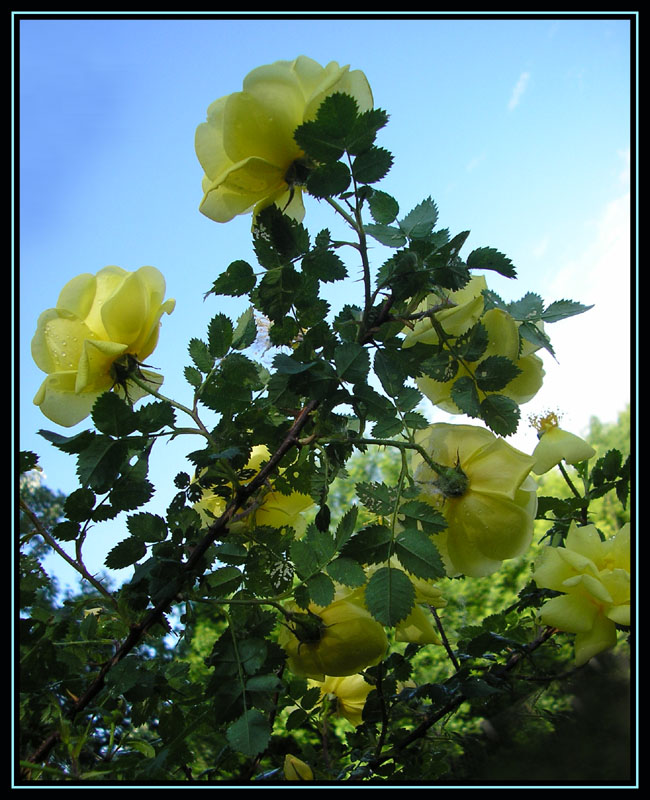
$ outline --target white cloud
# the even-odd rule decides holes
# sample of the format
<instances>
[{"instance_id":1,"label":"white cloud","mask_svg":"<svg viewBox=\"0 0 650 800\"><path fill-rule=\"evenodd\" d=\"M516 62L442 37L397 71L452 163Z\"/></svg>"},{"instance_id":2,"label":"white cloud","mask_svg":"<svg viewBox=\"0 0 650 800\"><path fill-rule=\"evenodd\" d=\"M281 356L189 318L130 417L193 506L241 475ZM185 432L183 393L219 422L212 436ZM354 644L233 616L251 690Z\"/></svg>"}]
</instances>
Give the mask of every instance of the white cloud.
<instances>
[{"instance_id":1,"label":"white cloud","mask_svg":"<svg viewBox=\"0 0 650 800\"><path fill-rule=\"evenodd\" d=\"M508 110L511 111L518 105L530 79L530 72L522 72L512 92L508 105Z\"/></svg>"}]
</instances>

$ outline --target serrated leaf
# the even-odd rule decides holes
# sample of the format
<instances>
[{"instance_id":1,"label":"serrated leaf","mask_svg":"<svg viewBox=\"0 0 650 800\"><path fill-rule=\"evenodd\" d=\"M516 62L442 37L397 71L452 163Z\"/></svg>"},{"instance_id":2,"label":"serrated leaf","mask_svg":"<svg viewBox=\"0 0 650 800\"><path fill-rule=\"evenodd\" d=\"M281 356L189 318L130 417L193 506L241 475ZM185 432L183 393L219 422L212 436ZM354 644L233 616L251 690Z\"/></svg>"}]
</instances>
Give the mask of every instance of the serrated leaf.
<instances>
[{"instance_id":1,"label":"serrated leaf","mask_svg":"<svg viewBox=\"0 0 650 800\"><path fill-rule=\"evenodd\" d=\"M254 308L251 306L238 317L233 333L231 347L236 350L243 350L250 346L255 340L257 336L257 326L254 314Z\"/></svg>"},{"instance_id":2,"label":"serrated leaf","mask_svg":"<svg viewBox=\"0 0 650 800\"><path fill-rule=\"evenodd\" d=\"M111 503L114 508L123 511L133 510L139 507L148 501L154 495L154 487L149 481L140 479L134 479L130 475L128 479L121 479L112 486L110 497Z\"/></svg>"},{"instance_id":3,"label":"serrated leaf","mask_svg":"<svg viewBox=\"0 0 650 800\"><path fill-rule=\"evenodd\" d=\"M463 376L454 382L451 389L451 398L456 404L461 411L471 417L479 417L481 414L480 402L474 382L469 376Z\"/></svg>"},{"instance_id":4,"label":"serrated leaf","mask_svg":"<svg viewBox=\"0 0 650 800\"><path fill-rule=\"evenodd\" d=\"M336 162L323 164L311 171L307 179L306 188L310 195L318 198L333 197L345 192L350 184L351 176L349 169L343 162L335 161Z\"/></svg>"},{"instance_id":5,"label":"serrated leaf","mask_svg":"<svg viewBox=\"0 0 650 800\"><path fill-rule=\"evenodd\" d=\"M344 381L350 383L359 383L364 382L368 373L370 366L370 360L368 352L364 347L356 343L350 342L345 342L335 348L334 353L334 360L339 378Z\"/></svg>"},{"instance_id":6,"label":"serrated leaf","mask_svg":"<svg viewBox=\"0 0 650 800\"><path fill-rule=\"evenodd\" d=\"M355 485L356 493L363 505L372 513L378 516L386 516L392 514L399 497L399 492L397 487L390 487L382 482L360 482Z\"/></svg>"},{"instance_id":7,"label":"serrated leaf","mask_svg":"<svg viewBox=\"0 0 650 800\"><path fill-rule=\"evenodd\" d=\"M384 110L373 108L359 115L351 131L346 138L346 149L350 154L355 155L360 153L366 150L373 145L377 133L379 129L386 125L388 119L388 115Z\"/></svg>"},{"instance_id":8,"label":"serrated leaf","mask_svg":"<svg viewBox=\"0 0 650 800\"><path fill-rule=\"evenodd\" d=\"M225 314L219 313L211 321L208 328L208 345L210 354L216 358L223 358L230 348L233 337L233 326L231 321Z\"/></svg>"},{"instance_id":9,"label":"serrated leaf","mask_svg":"<svg viewBox=\"0 0 650 800\"><path fill-rule=\"evenodd\" d=\"M352 165L352 172L357 182L367 184L376 182L380 180L387 174L391 167L393 162L393 157L391 153L385 149L373 145L369 148L359 153L355 158Z\"/></svg>"},{"instance_id":10,"label":"serrated leaf","mask_svg":"<svg viewBox=\"0 0 650 800\"><path fill-rule=\"evenodd\" d=\"M382 567L372 575L366 586L364 597L366 606L374 618L384 625L392 627L407 617L413 607L415 600L415 591L410 579L402 570L390 567Z\"/></svg>"},{"instance_id":11,"label":"serrated leaf","mask_svg":"<svg viewBox=\"0 0 650 800\"><path fill-rule=\"evenodd\" d=\"M19 456L19 473L22 474L35 468L38 464L38 456L31 451L20 451Z\"/></svg>"},{"instance_id":12,"label":"serrated leaf","mask_svg":"<svg viewBox=\"0 0 650 800\"><path fill-rule=\"evenodd\" d=\"M397 200L385 192L378 190L374 190L368 201L370 212L375 223L382 225L388 225L395 220L399 212L399 206Z\"/></svg>"},{"instance_id":13,"label":"serrated leaf","mask_svg":"<svg viewBox=\"0 0 650 800\"><path fill-rule=\"evenodd\" d=\"M392 226L381 224L365 224L364 231L382 244L389 247L396 248L404 246L407 242L407 238L400 229Z\"/></svg>"},{"instance_id":14,"label":"serrated leaf","mask_svg":"<svg viewBox=\"0 0 650 800\"><path fill-rule=\"evenodd\" d=\"M137 421L137 430L146 434L157 431L166 426L173 426L175 419L175 413L173 408L168 401L156 401L142 406L136 411Z\"/></svg>"},{"instance_id":15,"label":"serrated leaf","mask_svg":"<svg viewBox=\"0 0 650 800\"><path fill-rule=\"evenodd\" d=\"M167 536L167 525L164 519L157 515L147 512L141 512L127 517L127 527L131 535L145 542L160 542L165 540Z\"/></svg>"},{"instance_id":16,"label":"serrated leaf","mask_svg":"<svg viewBox=\"0 0 650 800\"><path fill-rule=\"evenodd\" d=\"M204 373L209 372L214 365L214 358L210 353L207 344L198 338L191 338L188 347L188 351L197 369Z\"/></svg>"},{"instance_id":17,"label":"serrated leaf","mask_svg":"<svg viewBox=\"0 0 650 800\"><path fill-rule=\"evenodd\" d=\"M375 354L373 364L375 373L381 383L383 388L389 396L394 397L398 395L402 389L407 376L405 370L400 362L400 356L394 351L383 349L378 349Z\"/></svg>"},{"instance_id":18,"label":"serrated leaf","mask_svg":"<svg viewBox=\"0 0 650 800\"><path fill-rule=\"evenodd\" d=\"M98 435L89 445L86 449L79 453L77 464L77 474L82 486L91 488L97 493L102 494L110 490L124 465L128 455L128 442L124 440L116 440L104 435Z\"/></svg>"},{"instance_id":19,"label":"serrated leaf","mask_svg":"<svg viewBox=\"0 0 650 800\"><path fill-rule=\"evenodd\" d=\"M471 252L467 258L467 267L470 269L479 269L495 271L504 276L510 278L515 278L517 273L510 259L496 249L488 247L478 248Z\"/></svg>"},{"instance_id":20,"label":"serrated leaf","mask_svg":"<svg viewBox=\"0 0 650 800\"><path fill-rule=\"evenodd\" d=\"M432 231L438 217L438 211L436 206L431 197L428 197L412 209L398 224L403 233L410 239L417 239L426 238Z\"/></svg>"},{"instance_id":21,"label":"serrated leaf","mask_svg":"<svg viewBox=\"0 0 650 800\"><path fill-rule=\"evenodd\" d=\"M543 300L541 296L535 293L529 292L519 300L511 302L507 308L508 312L518 321L533 320L539 320L543 311Z\"/></svg>"},{"instance_id":22,"label":"serrated leaf","mask_svg":"<svg viewBox=\"0 0 650 800\"><path fill-rule=\"evenodd\" d=\"M387 527L382 525L373 525L363 529L350 538L340 550L340 555L347 558L351 558L365 564L381 563L387 560L389 556L393 538L391 530Z\"/></svg>"},{"instance_id":23,"label":"serrated leaf","mask_svg":"<svg viewBox=\"0 0 650 800\"><path fill-rule=\"evenodd\" d=\"M92 431L83 431L71 437L65 437L58 433L41 429L37 432L56 447L64 452L73 453L79 453L87 447L97 435Z\"/></svg>"},{"instance_id":24,"label":"serrated leaf","mask_svg":"<svg viewBox=\"0 0 650 800\"><path fill-rule=\"evenodd\" d=\"M340 280L347 276L347 271L344 264L338 255L330 250L322 248L318 248L309 252L302 260L302 268L305 273L310 276L324 282L332 282Z\"/></svg>"},{"instance_id":25,"label":"serrated leaf","mask_svg":"<svg viewBox=\"0 0 650 800\"><path fill-rule=\"evenodd\" d=\"M474 374L478 387L482 390L488 392L499 391L505 387L521 373L521 369L512 361L504 356L493 355L487 357L475 367Z\"/></svg>"},{"instance_id":26,"label":"serrated leaf","mask_svg":"<svg viewBox=\"0 0 650 800\"><path fill-rule=\"evenodd\" d=\"M350 587L358 587L363 585L366 581L366 574L359 562L353 559L344 557L339 557L332 561L326 568L328 573L333 580L340 584Z\"/></svg>"},{"instance_id":27,"label":"serrated leaf","mask_svg":"<svg viewBox=\"0 0 650 800\"><path fill-rule=\"evenodd\" d=\"M395 544L395 554L404 568L416 577L427 580L443 578L446 573L437 549L427 535L415 528L407 528L398 535Z\"/></svg>"},{"instance_id":28,"label":"serrated leaf","mask_svg":"<svg viewBox=\"0 0 650 800\"><path fill-rule=\"evenodd\" d=\"M335 539L336 543L336 548L339 549L347 542L354 532L358 515L358 506L352 506L344 515L339 522L337 527Z\"/></svg>"},{"instance_id":29,"label":"serrated leaf","mask_svg":"<svg viewBox=\"0 0 650 800\"><path fill-rule=\"evenodd\" d=\"M252 267L245 260L236 260L231 263L225 271L215 280L210 293L232 296L241 296L249 293L254 287L256 283L256 278Z\"/></svg>"},{"instance_id":30,"label":"serrated leaf","mask_svg":"<svg viewBox=\"0 0 650 800\"><path fill-rule=\"evenodd\" d=\"M127 567L135 563L146 554L146 547L143 541L138 538L131 536L118 543L108 554L104 562L106 567L110 569L119 569Z\"/></svg>"},{"instance_id":31,"label":"serrated leaf","mask_svg":"<svg viewBox=\"0 0 650 800\"><path fill-rule=\"evenodd\" d=\"M190 385L196 389L198 389L202 385L203 381L203 377L200 371L194 367L186 366L184 369L184 376Z\"/></svg>"},{"instance_id":32,"label":"serrated leaf","mask_svg":"<svg viewBox=\"0 0 650 800\"><path fill-rule=\"evenodd\" d=\"M479 360L485 352L489 343L489 337L486 327L478 321L471 329L456 340L454 351L466 361L474 362Z\"/></svg>"},{"instance_id":33,"label":"serrated leaf","mask_svg":"<svg viewBox=\"0 0 650 800\"><path fill-rule=\"evenodd\" d=\"M52 528L52 535L57 539L63 541L73 541L78 535L80 531L80 526L79 522L69 521L64 521L59 523Z\"/></svg>"},{"instance_id":34,"label":"serrated leaf","mask_svg":"<svg viewBox=\"0 0 650 800\"><path fill-rule=\"evenodd\" d=\"M304 372L312 368L317 362L313 361L306 363L300 362L298 359L282 353L275 355L273 362L273 366L278 374L295 375Z\"/></svg>"},{"instance_id":35,"label":"serrated leaf","mask_svg":"<svg viewBox=\"0 0 650 800\"><path fill-rule=\"evenodd\" d=\"M73 491L66 499L64 505L64 510L68 519L75 522L82 522L90 519L95 502L95 495L90 489L84 488Z\"/></svg>"},{"instance_id":36,"label":"serrated leaf","mask_svg":"<svg viewBox=\"0 0 650 800\"><path fill-rule=\"evenodd\" d=\"M555 353L551 344L550 339L536 324L529 322L524 322L519 327L519 332L520 336L533 344L538 348L544 348L555 358Z\"/></svg>"},{"instance_id":37,"label":"serrated leaf","mask_svg":"<svg viewBox=\"0 0 650 800\"><path fill-rule=\"evenodd\" d=\"M114 392L106 392L97 398L92 409L91 416L97 430L101 433L117 437L128 435L136 429L136 417L131 406Z\"/></svg>"},{"instance_id":38,"label":"serrated leaf","mask_svg":"<svg viewBox=\"0 0 650 800\"><path fill-rule=\"evenodd\" d=\"M586 306L580 303L568 300L559 300L551 303L544 311L541 316L544 321L550 323L582 313L593 308L593 305Z\"/></svg>"},{"instance_id":39,"label":"serrated leaf","mask_svg":"<svg viewBox=\"0 0 650 800\"><path fill-rule=\"evenodd\" d=\"M399 509L399 514L420 524L423 530L427 534L434 534L444 530L447 526L447 522L445 518L439 511L423 501L413 500L402 504Z\"/></svg>"},{"instance_id":40,"label":"serrated leaf","mask_svg":"<svg viewBox=\"0 0 650 800\"><path fill-rule=\"evenodd\" d=\"M227 728L226 735L229 743L234 750L248 757L254 757L265 750L270 739L270 729L266 718L256 709L248 709L242 716Z\"/></svg>"},{"instance_id":41,"label":"serrated leaf","mask_svg":"<svg viewBox=\"0 0 650 800\"><path fill-rule=\"evenodd\" d=\"M352 96L340 92L330 95L320 105L315 119L302 124L294 133L294 138L300 147L310 156L318 162L337 162L345 150L345 139L352 131L357 120L358 108L356 101Z\"/></svg>"},{"instance_id":42,"label":"serrated leaf","mask_svg":"<svg viewBox=\"0 0 650 800\"><path fill-rule=\"evenodd\" d=\"M456 376L458 369L458 362L454 357L452 353L446 350L444 350L420 363L420 372L436 381L445 383L451 380Z\"/></svg>"},{"instance_id":43,"label":"serrated leaf","mask_svg":"<svg viewBox=\"0 0 650 800\"><path fill-rule=\"evenodd\" d=\"M330 577L322 572L320 572L306 580L306 585L311 601L317 605L325 607L329 605L334 600L335 590L334 583Z\"/></svg>"},{"instance_id":44,"label":"serrated leaf","mask_svg":"<svg viewBox=\"0 0 650 800\"><path fill-rule=\"evenodd\" d=\"M495 433L501 436L508 436L514 434L517 429L520 417L520 410L518 404L513 400L505 395L495 394L490 394L480 403L480 416Z\"/></svg>"}]
</instances>

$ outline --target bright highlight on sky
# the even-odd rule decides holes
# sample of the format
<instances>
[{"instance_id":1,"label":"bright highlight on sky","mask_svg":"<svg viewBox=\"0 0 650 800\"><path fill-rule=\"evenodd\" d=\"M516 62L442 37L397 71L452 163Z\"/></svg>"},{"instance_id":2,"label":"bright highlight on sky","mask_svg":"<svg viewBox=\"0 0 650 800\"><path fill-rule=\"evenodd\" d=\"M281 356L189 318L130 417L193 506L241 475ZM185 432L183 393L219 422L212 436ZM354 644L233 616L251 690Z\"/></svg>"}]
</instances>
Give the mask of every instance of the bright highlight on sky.
<instances>
[{"instance_id":1,"label":"bright highlight on sky","mask_svg":"<svg viewBox=\"0 0 650 800\"><path fill-rule=\"evenodd\" d=\"M73 276L114 264L131 271L150 263L167 277L167 297L176 298L176 311L165 319L152 363L165 375L164 394L191 405L191 388L183 377L189 338L204 336L210 318L220 310L235 319L246 307L236 299L203 298L216 276L237 258L253 261L248 216L220 225L199 214L202 171L194 152L194 132L212 100L240 89L244 75L257 66L306 54L323 65L332 60L366 72L376 104L391 115L377 142L394 153L394 167L378 187L396 197L403 214L430 195L439 207L439 227L471 232L461 256L480 246L493 246L510 257L519 274L516 282L488 273L488 286L509 301L534 291L547 301L569 299L595 306L591 311L548 327L558 361L544 353L546 383L536 398L522 408L521 432L512 442L530 453L536 439L525 419L548 408L563 413L562 426L585 434L591 415L609 423L630 401L631 284L630 239L631 57L630 20L599 18L568 19L558 15L547 19L459 18L211 19L68 19L22 18L19 35L20 259L19 290L20 448L38 452L49 488L69 492L77 488L74 458L62 454L36 433L40 428L68 435L89 427L89 419L72 429L58 429L31 402L44 376L31 361L30 343L39 313L55 304L61 288ZM153 459L152 480L159 489L150 510L165 509L175 490L171 481L195 443L187 440L160 446ZM307 197L305 223L313 236L324 227L344 233L325 205ZM329 298L334 311L359 293L357 265L348 263L353 279ZM372 257L377 268L390 253L377 245ZM430 409L432 422L448 417ZM115 542L124 537L120 522L115 530ZM88 569L100 571L103 557Z\"/></svg>"}]
</instances>

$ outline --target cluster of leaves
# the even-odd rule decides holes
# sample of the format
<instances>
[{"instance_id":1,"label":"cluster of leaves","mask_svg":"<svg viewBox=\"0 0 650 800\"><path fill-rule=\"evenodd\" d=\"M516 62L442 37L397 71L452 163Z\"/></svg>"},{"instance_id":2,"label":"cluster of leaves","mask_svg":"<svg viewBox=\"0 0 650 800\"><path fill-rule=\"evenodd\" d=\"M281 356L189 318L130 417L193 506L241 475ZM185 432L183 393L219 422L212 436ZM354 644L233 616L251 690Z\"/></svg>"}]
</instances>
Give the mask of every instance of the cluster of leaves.
<instances>
[{"instance_id":1,"label":"cluster of leaves","mask_svg":"<svg viewBox=\"0 0 650 800\"><path fill-rule=\"evenodd\" d=\"M356 234L355 242L334 241L326 228L312 238L306 228L270 205L255 220L253 246L259 266L236 260L215 280L208 294L249 298L249 308L235 321L218 312L209 323L204 338L191 338L185 377L194 395L191 407L160 397L136 410L111 392L100 397L92 410L93 429L68 437L42 431L49 443L76 457L80 488L65 499L62 516L48 530L53 542L73 545L83 577L82 547L93 526L126 513L127 536L105 556L108 569L133 567L132 578L113 594L94 581L94 590L59 609L41 604L31 591L21 625L25 667L22 751L30 778L248 780L257 774L274 778L283 756L297 747L315 761L321 731L319 692L285 670L285 653L277 643L278 625L284 623L282 603L289 599L303 609L332 602L337 585L364 589L365 604L373 617L389 629L406 618L416 602L412 578L437 581L446 575L434 539L447 526L443 514L420 501L409 470L416 432L429 426L414 379L423 376L446 382L455 376L459 361L479 363L480 371L456 380L452 396L462 410L502 435L515 431L519 417L518 405L498 392L515 376L508 359L482 358L489 342L480 321L448 347L402 346L404 326L418 317L419 304L432 292L441 297L468 284L472 270L491 270L513 279L516 273L509 259L491 247L476 248L463 260L459 253L469 234L437 229L438 211L430 197L402 216L396 199L373 186L390 170L393 156L374 142L388 115L379 109L360 114L353 99L336 93L294 135L306 155L299 176L309 194L328 201ZM406 688L421 646L393 647L387 660L365 672L373 686L360 728L333 744L319 774L338 780L421 776L424 764L430 780L445 772L426 733L468 700L478 717L488 704L513 699L512 676L540 644L533 621L517 613L497 613L461 631L454 652L447 646L452 673ZM182 435L177 413L191 417L204 446L187 454L193 475L181 470L175 477L176 494L163 517L141 509L154 494L147 467L156 440ZM582 504L550 498L539 503L543 514L552 513L555 531L596 497L614 490L621 503L628 497L629 469L613 450L584 472ZM293 491L312 497L315 512L302 537L291 527L256 527L246 524L269 488L288 497ZM521 336L553 352L540 326L586 310L568 300L545 307L535 294L509 305L488 292L485 303L506 309L520 324ZM353 453L368 453L381 445L398 454L394 472L357 481L355 502L334 520L335 490ZM349 244L362 259L364 298L333 313L321 295L322 285L346 280L348 272L339 250ZM213 633L200 678L189 669L193 630L208 619ZM270 369L252 355L260 315L267 321L270 345L277 349ZM194 507L207 491L223 499L225 512L205 526ZM368 235L394 251L372 277L367 248ZM265 446L271 456L258 473L245 469L255 446ZM542 601L534 589L517 606L518 613ZM217 416L209 431L200 419L204 408ZM169 634L182 637L174 654L169 647ZM47 771L35 765L52 753ZM229 529L232 522L243 523L244 534ZM25 457L25 470L35 466L34 457Z\"/></svg>"}]
</instances>

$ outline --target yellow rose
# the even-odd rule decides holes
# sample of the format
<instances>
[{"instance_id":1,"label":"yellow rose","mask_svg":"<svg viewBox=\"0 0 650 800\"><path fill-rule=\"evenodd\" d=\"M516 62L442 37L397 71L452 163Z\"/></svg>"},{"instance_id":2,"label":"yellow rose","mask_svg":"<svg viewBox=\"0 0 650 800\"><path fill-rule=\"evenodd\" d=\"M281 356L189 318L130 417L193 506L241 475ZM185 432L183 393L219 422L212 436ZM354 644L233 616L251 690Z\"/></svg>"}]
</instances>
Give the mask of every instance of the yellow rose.
<instances>
[{"instance_id":1,"label":"yellow rose","mask_svg":"<svg viewBox=\"0 0 650 800\"><path fill-rule=\"evenodd\" d=\"M310 767L305 762L290 754L285 755L284 768L284 775L287 780L296 781L302 781L313 780L313 773Z\"/></svg>"},{"instance_id":2,"label":"yellow rose","mask_svg":"<svg viewBox=\"0 0 650 800\"><path fill-rule=\"evenodd\" d=\"M546 472L563 461L573 465L595 456L595 449L585 441L576 435L561 429L558 425L558 418L553 412L544 417L533 420L533 425L538 429L539 441L533 453L535 460L534 473L539 475Z\"/></svg>"},{"instance_id":3,"label":"yellow rose","mask_svg":"<svg viewBox=\"0 0 650 800\"><path fill-rule=\"evenodd\" d=\"M172 313L176 302L171 299L164 301L165 279L155 267L145 266L132 273L116 266L107 266L96 274L82 274L68 282L61 291L56 307L44 311L39 317L36 331L31 344L31 352L37 366L48 374L33 400L50 420L69 428L88 416L96 399L115 385L120 363L130 356L140 364L152 353L157 344L162 313ZM156 388L162 383L162 376L143 369L141 375ZM132 383L127 386L129 399L134 402L146 393Z\"/></svg>"},{"instance_id":4,"label":"yellow rose","mask_svg":"<svg viewBox=\"0 0 650 800\"><path fill-rule=\"evenodd\" d=\"M436 312L435 318L440 324L447 335L457 337L468 331L479 319L484 309L484 302L482 291L488 288L484 276L473 276L465 287L448 293L448 298L452 305ZM412 329L405 329L406 336L402 343L402 347L410 347L417 343L434 345L439 343L439 336L432 324L431 317L425 317L415 323ZM445 302L445 297L432 292L418 308L416 312L424 312L441 305Z\"/></svg>"},{"instance_id":5,"label":"yellow rose","mask_svg":"<svg viewBox=\"0 0 650 800\"><path fill-rule=\"evenodd\" d=\"M253 209L255 215L264 207L275 203L294 219L302 220L304 213L301 190L298 186L292 196L293 179L290 173L305 155L292 137L296 128L314 118L322 101L333 93L342 92L353 96L361 111L370 110L373 104L372 94L364 73L331 61L325 68L303 55L292 61L282 61L256 68L245 77L242 90L216 100L208 108L207 121L198 126L195 139L196 153L205 173L203 180L204 195L199 211L217 222L226 222Z\"/></svg>"},{"instance_id":6,"label":"yellow rose","mask_svg":"<svg viewBox=\"0 0 650 800\"><path fill-rule=\"evenodd\" d=\"M285 526L291 527L299 534L303 533L307 522L302 514L315 504L311 496L294 491L287 495L270 488L259 490L265 494L260 495L261 501L245 519L229 526L234 530L267 526L278 528ZM194 504L194 509L198 512L203 524L207 526L224 512L226 507L226 500L209 489L205 489L201 500ZM271 458L267 446L259 445L253 448L245 470L257 473L263 462ZM242 481L245 485L253 476Z\"/></svg>"},{"instance_id":7,"label":"yellow rose","mask_svg":"<svg viewBox=\"0 0 650 800\"><path fill-rule=\"evenodd\" d=\"M491 394L497 393L508 397L520 404L527 402L534 397L542 386L544 374L542 359L528 347L520 351L519 323L504 310L495 308L487 311L480 318L480 322L486 329L488 336L488 345L477 362L467 362L475 376L478 363L491 356L500 356L508 358L519 368L520 373L504 387L497 392L478 390L480 400ZM438 381L428 377L420 377L415 381L423 394L434 404L448 413L455 414L463 413L450 396L454 381L471 373L463 363L459 363L457 372L450 381ZM434 343L430 334L425 343Z\"/></svg>"},{"instance_id":8,"label":"yellow rose","mask_svg":"<svg viewBox=\"0 0 650 800\"><path fill-rule=\"evenodd\" d=\"M366 667L375 665L381 661L385 654L388 642L383 626L373 618L360 601L356 601L350 596L345 599L335 601L325 608L310 604L309 613L296 611L296 618L290 629L285 625L281 626L278 641L287 654L287 666L295 674L323 681L325 675L336 677L354 675Z\"/></svg>"},{"instance_id":9,"label":"yellow rose","mask_svg":"<svg viewBox=\"0 0 650 800\"><path fill-rule=\"evenodd\" d=\"M630 523L625 524L614 537L603 541L594 525L579 527L572 521L563 547L546 546L536 561L532 577L540 588L546 588L563 593L547 601L540 609L540 617L544 624L576 635L575 644L575 660L577 665L583 664L600 651L613 647L617 640L615 624L630 625Z\"/></svg>"},{"instance_id":10,"label":"yellow rose","mask_svg":"<svg viewBox=\"0 0 650 800\"><path fill-rule=\"evenodd\" d=\"M367 697L376 688L364 680L363 675L358 674L342 677L336 677L326 676L324 681L309 681L310 686L318 686L321 691L321 702L326 696L336 704L334 714L346 719L355 726L362 724L362 713Z\"/></svg>"},{"instance_id":11,"label":"yellow rose","mask_svg":"<svg viewBox=\"0 0 650 800\"><path fill-rule=\"evenodd\" d=\"M503 560L515 557L524 552L531 542L537 503L535 482L529 474L535 459L516 449L486 429L475 426L438 423L418 433L417 441L440 467L454 468L452 477L459 476L456 482L433 470L418 453L414 459L414 479L422 490L421 499L439 509L446 519L448 527L434 537L434 541L442 557L449 577L461 574L479 578L498 570Z\"/></svg>"}]
</instances>

